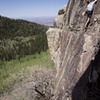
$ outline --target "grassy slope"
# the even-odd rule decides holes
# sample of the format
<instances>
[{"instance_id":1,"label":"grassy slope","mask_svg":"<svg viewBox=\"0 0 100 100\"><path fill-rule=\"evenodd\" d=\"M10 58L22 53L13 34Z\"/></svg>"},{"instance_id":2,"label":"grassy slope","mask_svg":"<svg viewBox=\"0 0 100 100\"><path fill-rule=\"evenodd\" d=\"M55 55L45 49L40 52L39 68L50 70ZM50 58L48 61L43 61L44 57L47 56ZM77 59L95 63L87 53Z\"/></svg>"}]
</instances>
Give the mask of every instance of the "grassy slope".
<instances>
[{"instance_id":1,"label":"grassy slope","mask_svg":"<svg viewBox=\"0 0 100 100\"><path fill-rule=\"evenodd\" d=\"M19 74L22 69L24 69L26 75L28 72L25 70L28 68L33 68L38 66L39 67L50 69L53 69L51 70L55 71L54 64L52 60L51 59L49 52L48 51L46 52L41 52L40 54L36 54L27 56L20 59L20 62L18 59L9 61L3 62L0 63L1 64L0 67L1 65L0 70L0 95L4 92L9 90L11 89L9 89L12 84L14 84L14 81L17 80L13 77Z\"/></svg>"}]
</instances>

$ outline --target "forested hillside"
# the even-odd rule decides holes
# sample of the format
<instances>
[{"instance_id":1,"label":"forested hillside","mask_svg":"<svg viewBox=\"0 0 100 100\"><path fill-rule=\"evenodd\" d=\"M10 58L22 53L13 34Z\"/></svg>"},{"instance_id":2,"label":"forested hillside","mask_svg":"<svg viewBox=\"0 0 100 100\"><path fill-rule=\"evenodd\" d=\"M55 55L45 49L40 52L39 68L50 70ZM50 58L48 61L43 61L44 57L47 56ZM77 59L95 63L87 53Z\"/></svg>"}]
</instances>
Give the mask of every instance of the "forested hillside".
<instances>
[{"instance_id":1,"label":"forested hillside","mask_svg":"<svg viewBox=\"0 0 100 100\"><path fill-rule=\"evenodd\" d=\"M6 60L10 60L16 58L16 56L19 60L20 58L21 57L27 55L33 54L36 53L40 53L42 51L46 51L48 48L46 34L45 34L48 28L47 26L41 25L34 23L23 20L18 19L18 20L8 18L0 16L0 59L4 61Z\"/></svg>"}]
</instances>

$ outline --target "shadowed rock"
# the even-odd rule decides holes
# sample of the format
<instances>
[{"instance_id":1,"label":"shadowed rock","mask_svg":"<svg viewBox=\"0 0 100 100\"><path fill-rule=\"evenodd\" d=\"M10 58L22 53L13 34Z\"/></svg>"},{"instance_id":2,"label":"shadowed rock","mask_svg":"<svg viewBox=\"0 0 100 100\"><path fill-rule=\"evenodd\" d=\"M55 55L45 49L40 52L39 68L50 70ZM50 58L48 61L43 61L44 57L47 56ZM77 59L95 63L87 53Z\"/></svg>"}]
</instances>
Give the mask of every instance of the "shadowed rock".
<instances>
[{"instance_id":1,"label":"shadowed rock","mask_svg":"<svg viewBox=\"0 0 100 100\"><path fill-rule=\"evenodd\" d=\"M86 6L86 2L83 0L69 0L68 5L67 3L66 11L63 16L61 21L58 20L55 25L58 29L54 28L50 29L47 32L48 44L50 49L51 55L55 63L57 71L56 80L56 84L55 91L54 100L99 100L100 98L98 91L100 91L100 81L99 83L100 75L100 52L100 7L100 0L98 0L98 1L94 8L94 12L89 26L86 32L84 32L84 25L86 21L87 17L82 16L82 12L85 10ZM53 45L55 41L57 45ZM50 38L52 37L49 37L53 35L53 39ZM70 28L71 26L71 30ZM59 34L60 32L60 36ZM56 47L56 51L55 49Z\"/></svg>"}]
</instances>

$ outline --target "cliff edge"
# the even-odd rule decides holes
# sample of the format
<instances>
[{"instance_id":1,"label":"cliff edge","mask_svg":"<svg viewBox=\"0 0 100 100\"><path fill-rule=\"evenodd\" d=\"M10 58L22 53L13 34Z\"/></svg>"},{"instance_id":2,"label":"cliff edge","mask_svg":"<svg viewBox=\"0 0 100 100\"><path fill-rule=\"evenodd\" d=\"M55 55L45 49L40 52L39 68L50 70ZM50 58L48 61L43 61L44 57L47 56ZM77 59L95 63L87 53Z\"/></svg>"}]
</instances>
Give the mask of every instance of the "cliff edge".
<instances>
[{"instance_id":1,"label":"cliff edge","mask_svg":"<svg viewBox=\"0 0 100 100\"><path fill-rule=\"evenodd\" d=\"M86 2L83 0L69 0L67 4L63 8L59 10L57 18L54 21L54 28L48 28L50 29L46 32L47 36L49 49L53 60L54 60L56 67L57 72L56 77L56 84L54 96L54 100L100 100L100 0L98 0L97 4L95 5L93 14L91 20L90 24L86 32L84 30L84 25L86 21L87 17L82 16L82 12L85 10L86 6Z\"/></svg>"}]
</instances>

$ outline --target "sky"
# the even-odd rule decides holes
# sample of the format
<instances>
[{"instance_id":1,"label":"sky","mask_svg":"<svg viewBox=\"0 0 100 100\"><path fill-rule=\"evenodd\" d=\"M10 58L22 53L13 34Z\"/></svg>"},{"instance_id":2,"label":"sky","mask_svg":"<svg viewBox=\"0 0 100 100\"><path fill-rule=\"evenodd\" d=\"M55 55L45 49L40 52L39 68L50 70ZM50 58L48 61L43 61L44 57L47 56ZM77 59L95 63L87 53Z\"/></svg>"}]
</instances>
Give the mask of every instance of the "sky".
<instances>
[{"instance_id":1,"label":"sky","mask_svg":"<svg viewBox=\"0 0 100 100\"><path fill-rule=\"evenodd\" d=\"M3 16L11 18L15 18L30 17L44 17L51 16L55 16L57 15L60 8L62 8L66 3L67 5L68 0L0 0L0 15Z\"/></svg>"}]
</instances>

